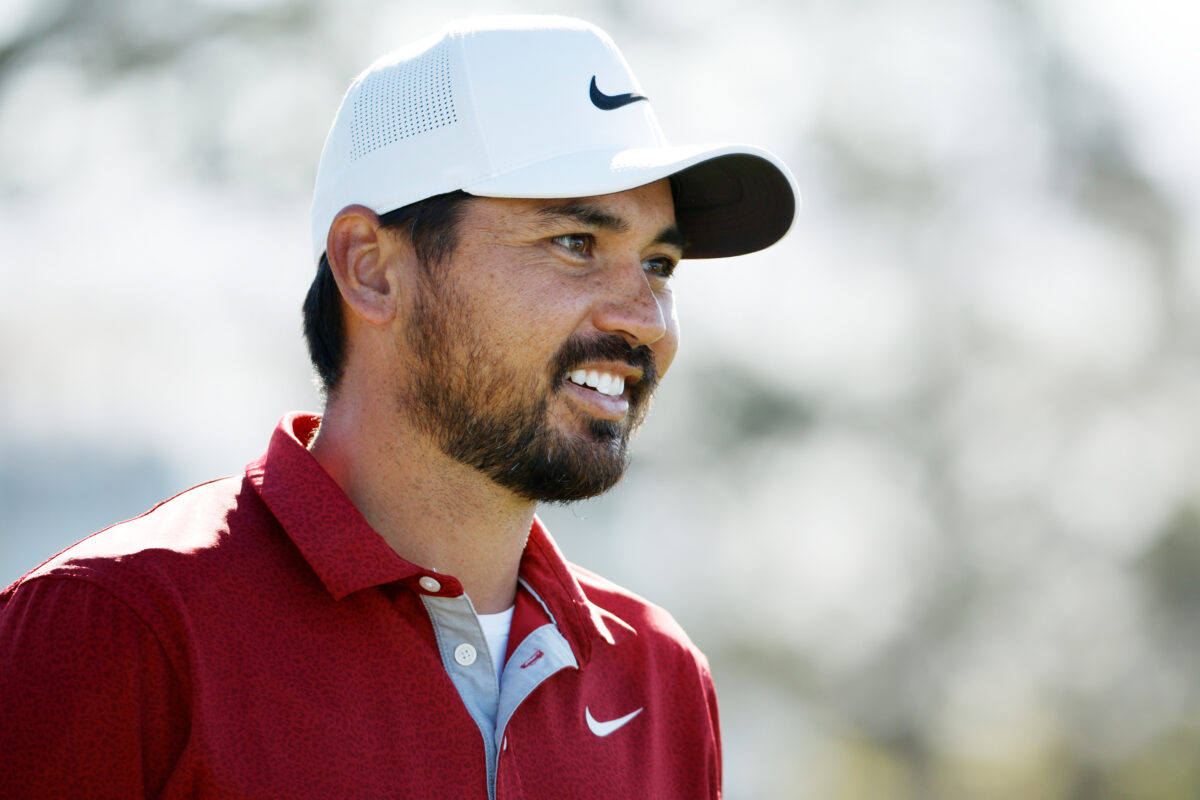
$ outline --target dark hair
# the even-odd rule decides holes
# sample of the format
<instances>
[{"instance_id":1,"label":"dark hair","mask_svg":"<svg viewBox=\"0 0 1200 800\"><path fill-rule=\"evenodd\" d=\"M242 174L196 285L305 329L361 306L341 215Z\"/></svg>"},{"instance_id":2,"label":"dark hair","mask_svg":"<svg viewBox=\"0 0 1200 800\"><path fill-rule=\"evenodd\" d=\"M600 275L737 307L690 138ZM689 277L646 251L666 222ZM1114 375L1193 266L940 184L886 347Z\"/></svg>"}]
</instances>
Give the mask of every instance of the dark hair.
<instances>
[{"instance_id":1,"label":"dark hair","mask_svg":"<svg viewBox=\"0 0 1200 800\"><path fill-rule=\"evenodd\" d=\"M303 303L303 329L312 363L320 379L323 390L327 396L335 392L343 375L347 351L341 295L326 257L322 255L316 274ZM463 204L471 196L461 190L428 198L380 215L381 228L398 233L406 228L417 257L429 278L433 278L433 270L452 254L457 244L457 228Z\"/></svg>"}]
</instances>

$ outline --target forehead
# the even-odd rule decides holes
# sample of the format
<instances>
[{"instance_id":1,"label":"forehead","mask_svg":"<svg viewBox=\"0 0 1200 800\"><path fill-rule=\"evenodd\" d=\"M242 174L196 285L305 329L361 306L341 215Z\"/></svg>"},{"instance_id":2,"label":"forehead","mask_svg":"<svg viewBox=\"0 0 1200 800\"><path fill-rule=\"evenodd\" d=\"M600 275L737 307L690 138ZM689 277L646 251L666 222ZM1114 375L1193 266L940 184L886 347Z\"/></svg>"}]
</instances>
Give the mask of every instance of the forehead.
<instances>
[{"instance_id":1,"label":"forehead","mask_svg":"<svg viewBox=\"0 0 1200 800\"><path fill-rule=\"evenodd\" d=\"M469 203L470 209L467 221L488 226L509 226L522 229L537 230L573 225L636 235L658 235L663 229L675 227L674 204L669 183L666 179L617 193L583 197L547 199L528 199L473 197Z\"/></svg>"}]
</instances>

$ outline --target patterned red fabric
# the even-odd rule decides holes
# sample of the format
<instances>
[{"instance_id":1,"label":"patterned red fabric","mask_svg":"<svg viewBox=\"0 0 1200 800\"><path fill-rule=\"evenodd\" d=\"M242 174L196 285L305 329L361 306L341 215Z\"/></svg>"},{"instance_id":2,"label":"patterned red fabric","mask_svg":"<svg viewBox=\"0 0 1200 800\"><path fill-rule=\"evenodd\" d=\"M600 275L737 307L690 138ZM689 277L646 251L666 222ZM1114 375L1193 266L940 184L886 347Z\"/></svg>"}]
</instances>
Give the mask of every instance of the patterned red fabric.
<instances>
[{"instance_id":1,"label":"patterned red fabric","mask_svg":"<svg viewBox=\"0 0 1200 800\"><path fill-rule=\"evenodd\" d=\"M514 612L510 624L509 637L503 663L506 663L521 642L538 627L552 622L542 606L523 587L519 587L514 604Z\"/></svg>"},{"instance_id":2,"label":"patterned red fabric","mask_svg":"<svg viewBox=\"0 0 1200 800\"><path fill-rule=\"evenodd\" d=\"M441 663L417 580L435 574L444 595L461 594L459 581L403 561L371 528L303 446L319 419L291 414L280 423L263 458L249 465L244 476L196 486L136 519L97 533L33 570L0 594L0 798L487 798L484 743ZM567 563L546 531L535 522L521 566L521 576L545 602L581 667L558 671L534 690L509 719L497 772L497 798L708 798L720 796L720 747L715 696L706 660L667 613L601 578ZM644 710L609 736L593 735L584 714L606 721Z\"/></svg>"}]
</instances>

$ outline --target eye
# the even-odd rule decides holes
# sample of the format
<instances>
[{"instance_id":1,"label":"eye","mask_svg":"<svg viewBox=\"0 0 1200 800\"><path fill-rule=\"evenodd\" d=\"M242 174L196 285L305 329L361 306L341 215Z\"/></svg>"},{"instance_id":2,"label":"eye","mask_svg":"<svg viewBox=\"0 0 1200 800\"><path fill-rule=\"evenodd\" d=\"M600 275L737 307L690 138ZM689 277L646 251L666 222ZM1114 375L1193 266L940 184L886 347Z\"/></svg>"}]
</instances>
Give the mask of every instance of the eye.
<instances>
[{"instance_id":1,"label":"eye","mask_svg":"<svg viewBox=\"0 0 1200 800\"><path fill-rule=\"evenodd\" d=\"M583 256L588 254L592 251L594 244L594 238L591 234L575 233L554 237L553 241L560 246L576 255Z\"/></svg>"},{"instance_id":2,"label":"eye","mask_svg":"<svg viewBox=\"0 0 1200 800\"><path fill-rule=\"evenodd\" d=\"M677 265L676 260L663 256L647 259L644 263L644 268L649 272L661 278L665 279L670 278L673 274Z\"/></svg>"}]
</instances>

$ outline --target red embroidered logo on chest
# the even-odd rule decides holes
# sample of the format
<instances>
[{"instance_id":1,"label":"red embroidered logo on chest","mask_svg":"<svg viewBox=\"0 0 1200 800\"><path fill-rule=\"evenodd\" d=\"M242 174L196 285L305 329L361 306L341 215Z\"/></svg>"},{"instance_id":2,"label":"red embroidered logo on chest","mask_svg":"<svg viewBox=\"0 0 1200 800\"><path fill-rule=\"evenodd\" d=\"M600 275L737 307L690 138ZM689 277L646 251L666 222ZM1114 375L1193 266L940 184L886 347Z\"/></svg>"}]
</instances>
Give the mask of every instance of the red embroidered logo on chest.
<instances>
[{"instance_id":1,"label":"red embroidered logo on chest","mask_svg":"<svg viewBox=\"0 0 1200 800\"><path fill-rule=\"evenodd\" d=\"M537 650L530 658L520 665L521 670L529 667L544 656L543 651Z\"/></svg>"}]
</instances>

